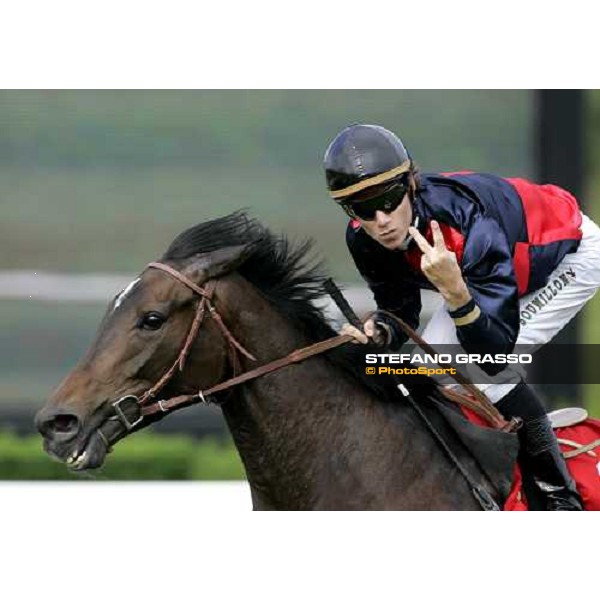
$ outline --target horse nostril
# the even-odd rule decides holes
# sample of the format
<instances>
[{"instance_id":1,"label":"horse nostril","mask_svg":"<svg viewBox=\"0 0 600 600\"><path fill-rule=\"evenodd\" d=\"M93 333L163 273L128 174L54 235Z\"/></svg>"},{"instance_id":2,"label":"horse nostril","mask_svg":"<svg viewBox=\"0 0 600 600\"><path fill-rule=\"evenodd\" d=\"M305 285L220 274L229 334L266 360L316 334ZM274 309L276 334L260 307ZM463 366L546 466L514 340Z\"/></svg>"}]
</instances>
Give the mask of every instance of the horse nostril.
<instances>
[{"instance_id":1,"label":"horse nostril","mask_svg":"<svg viewBox=\"0 0 600 600\"><path fill-rule=\"evenodd\" d=\"M69 415L66 414L62 415L57 415L51 422L51 426L54 431L58 433L67 433L77 428L78 424L78 419L73 415Z\"/></svg>"},{"instance_id":2,"label":"horse nostril","mask_svg":"<svg viewBox=\"0 0 600 600\"><path fill-rule=\"evenodd\" d=\"M40 432L45 437L62 441L66 441L76 436L79 430L80 424L79 419L75 415L67 413L61 413L57 414L47 414L46 416L40 415L37 421L37 425Z\"/></svg>"}]
</instances>

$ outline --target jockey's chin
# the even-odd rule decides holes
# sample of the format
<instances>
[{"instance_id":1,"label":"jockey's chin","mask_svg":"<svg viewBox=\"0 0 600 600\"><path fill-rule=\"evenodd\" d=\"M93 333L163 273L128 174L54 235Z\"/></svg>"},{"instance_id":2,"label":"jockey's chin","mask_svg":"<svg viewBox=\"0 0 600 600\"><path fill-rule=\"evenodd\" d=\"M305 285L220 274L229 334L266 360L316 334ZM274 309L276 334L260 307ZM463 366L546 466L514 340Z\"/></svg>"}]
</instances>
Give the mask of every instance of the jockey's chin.
<instances>
[{"instance_id":1,"label":"jockey's chin","mask_svg":"<svg viewBox=\"0 0 600 600\"><path fill-rule=\"evenodd\" d=\"M409 238L408 229L404 230L393 229L381 231L379 231L372 227L372 228L365 227L368 234L376 241L389 250L405 250Z\"/></svg>"},{"instance_id":2,"label":"jockey's chin","mask_svg":"<svg viewBox=\"0 0 600 600\"><path fill-rule=\"evenodd\" d=\"M382 245L388 249L393 250L404 250L409 237L408 232L402 232L404 233L393 234L388 237L383 235L379 240Z\"/></svg>"}]
</instances>

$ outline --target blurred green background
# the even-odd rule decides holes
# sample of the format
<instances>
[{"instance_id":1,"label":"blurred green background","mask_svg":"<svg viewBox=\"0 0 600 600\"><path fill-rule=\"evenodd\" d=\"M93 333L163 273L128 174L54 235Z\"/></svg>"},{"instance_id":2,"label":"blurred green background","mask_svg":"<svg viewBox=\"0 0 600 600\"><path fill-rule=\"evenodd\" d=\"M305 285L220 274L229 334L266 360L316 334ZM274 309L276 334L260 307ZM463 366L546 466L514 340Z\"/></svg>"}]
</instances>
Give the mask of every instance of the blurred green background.
<instances>
[{"instance_id":1,"label":"blurred green background","mask_svg":"<svg viewBox=\"0 0 600 600\"><path fill-rule=\"evenodd\" d=\"M534 177L533 139L534 107L532 91L58 91L0 91L0 271L135 274L150 260L158 257L176 234L193 224L245 207L270 227L296 238L313 237L332 274L343 283L360 282L344 244L345 219L326 195L321 163L326 145L341 128L357 120L380 124L400 134L423 171L467 169L495 172L500 175ZM34 299L0 299L0 409L34 411L89 344L107 302L46 302ZM107 478L132 478L141 471L148 478L220 478L215 469L196 466L202 448L217 463L223 458L221 475L238 478L243 473L228 439L191 441L148 433L120 444L105 469ZM38 438L20 443L9 432L0 437L0 478L56 478L60 467L41 454ZM600 94L588 91L586 100L589 118L587 211L600 217L600 208L595 205L600 175L596 159L600 145ZM154 443L157 455L188 456L185 468L151 474L136 466L136 456L151 456ZM600 304L596 298L584 310L586 342L600 340ZM586 386L586 404L600 417L596 386Z\"/></svg>"},{"instance_id":2,"label":"blurred green background","mask_svg":"<svg viewBox=\"0 0 600 600\"><path fill-rule=\"evenodd\" d=\"M330 262L332 273L345 280L358 280L343 243L345 222L325 192L322 159L327 144L341 128L355 121L375 122L400 133L423 170L470 168L476 170L493 170L508 175L532 175L531 134L532 121L530 93L522 91L441 92L419 91L96 91L0 91L0 180L2 184L2 210L0 268L57 269L64 271L136 271L152 257L157 256L180 230L197 222L246 206L268 225L294 235L311 235Z\"/></svg>"}]
</instances>

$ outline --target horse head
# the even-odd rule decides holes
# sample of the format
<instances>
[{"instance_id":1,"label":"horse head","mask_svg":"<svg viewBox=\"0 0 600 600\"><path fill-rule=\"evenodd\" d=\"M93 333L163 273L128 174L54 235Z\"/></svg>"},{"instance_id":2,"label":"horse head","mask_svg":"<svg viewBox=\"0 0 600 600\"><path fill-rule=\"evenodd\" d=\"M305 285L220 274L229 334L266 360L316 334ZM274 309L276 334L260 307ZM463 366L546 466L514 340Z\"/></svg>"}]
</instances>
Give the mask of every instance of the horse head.
<instances>
[{"instance_id":1,"label":"horse head","mask_svg":"<svg viewBox=\"0 0 600 600\"><path fill-rule=\"evenodd\" d=\"M125 414L128 399L133 399L134 409L140 398L146 400L151 396L158 402L169 395L190 393L213 385L224 378L231 363L231 341L218 318L202 318L214 310L222 289L225 297L227 285L220 279L236 270L247 257L252 243L239 244L187 256L188 252L181 252L181 236L178 237L158 264L154 262L112 300L89 349L77 366L68 374L36 416L36 425L43 437L45 451L77 471L101 466L111 445L132 431L140 429L159 418L142 419ZM181 274L179 279L171 274Z\"/></svg>"}]
</instances>

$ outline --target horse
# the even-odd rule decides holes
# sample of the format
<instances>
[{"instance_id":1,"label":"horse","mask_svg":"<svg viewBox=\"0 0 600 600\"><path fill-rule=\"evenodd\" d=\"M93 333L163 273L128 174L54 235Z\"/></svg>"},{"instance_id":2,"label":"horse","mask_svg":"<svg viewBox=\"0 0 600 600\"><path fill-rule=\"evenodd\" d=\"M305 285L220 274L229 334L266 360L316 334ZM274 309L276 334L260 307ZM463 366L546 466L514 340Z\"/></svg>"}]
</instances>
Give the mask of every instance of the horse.
<instances>
[{"instance_id":1,"label":"horse","mask_svg":"<svg viewBox=\"0 0 600 600\"><path fill-rule=\"evenodd\" d=\"M314 256L311 240L293 244L284 236L276 235L247 213L239 211L189 228L177 236L157 263L153 263L111 301L88 350L36 415L36 425L43 437L45 451L77 472L101 467L113 443L163 417L170 398L206 398L197 390L218 389L219 384L285 356L298 349L337 336L318 303L323 295L324 269ZM243 464L254 510L481 510L481 506L461 472L448 458L413 407L367 375L356 345L347 344L214 393L208 398L218 402ZM481 488L498 502L503 500L475 458L453 434L444 418L430 415L450 447ZM433 381L414 385L407 381L411 396L421 405L442 396ZM126 417L126 402L139 406L139 398L151 399L156 410L145 416Z\"/></svg>"}]
</instances>

